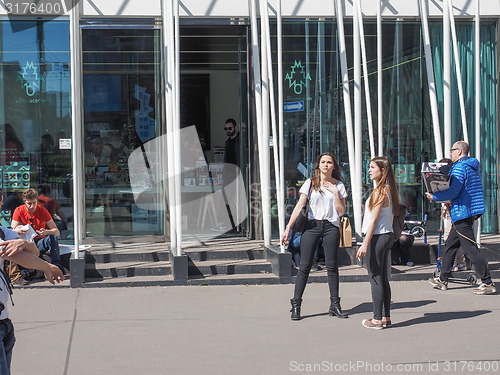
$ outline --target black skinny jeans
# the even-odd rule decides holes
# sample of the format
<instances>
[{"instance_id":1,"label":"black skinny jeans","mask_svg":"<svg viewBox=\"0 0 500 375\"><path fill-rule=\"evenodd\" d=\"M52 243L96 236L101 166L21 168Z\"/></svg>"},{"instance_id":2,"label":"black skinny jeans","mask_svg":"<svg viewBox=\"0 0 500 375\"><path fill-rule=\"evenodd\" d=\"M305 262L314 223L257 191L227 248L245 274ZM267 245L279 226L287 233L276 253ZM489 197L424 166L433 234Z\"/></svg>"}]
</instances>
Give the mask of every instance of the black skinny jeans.
<instances>
[{"instance_id":1,"label":"black skinny jeans","mask_svg":"<svg viewBox=\"0 0 500 375\"><path fill-rule=\"evenodd\" d=\"M442 258L441 271L440 279L443 281L447 281L451 274L456 253L459 247L461 246L465 255L474 265L476 276L481 279L483 283L489 284L492 282L490 273L488 267L487 261L477 247L476 244L465 238L462 236L475 240L474 232L472 227L475 220L474 216L466 219L456 221L452 226L445 244L446 248L445 254Z\"/></svg>"},{"instance_id":2,"label":"black skinny jeans","mask_svg":"<svg viewBox=\"0 0 500 375\"><path fill-rule=\"evenodd\" d=\"M382 320L382 311L384 308L384 317L390 317L391 290L388 278L388 266L390 250L394 242L394 233L377 234L373 235L367 253L367 264L369 279L371 286L371 291L372 295L374 319L378 320Z\"/></svg>"},{"instance_id":3,"label":"black skinny jeans","mask_svg":"<svg viewBox=\"0 0 500 375\"><path fill-rule=\"evenodd\" d=\"M320 240L323 236L323 243L325 254L325 263L327 271L328 283L331 297L337 300L338 296L339 282L338 261L339 251L340 231L338 227L326 220L310 220L307 224L306 229L302 234L300 247L301 251L300 264L296 279L294 295L295 300L301 299L305 288L312 265L314 259L314 255Z\"/></svg>"}]
</instances>

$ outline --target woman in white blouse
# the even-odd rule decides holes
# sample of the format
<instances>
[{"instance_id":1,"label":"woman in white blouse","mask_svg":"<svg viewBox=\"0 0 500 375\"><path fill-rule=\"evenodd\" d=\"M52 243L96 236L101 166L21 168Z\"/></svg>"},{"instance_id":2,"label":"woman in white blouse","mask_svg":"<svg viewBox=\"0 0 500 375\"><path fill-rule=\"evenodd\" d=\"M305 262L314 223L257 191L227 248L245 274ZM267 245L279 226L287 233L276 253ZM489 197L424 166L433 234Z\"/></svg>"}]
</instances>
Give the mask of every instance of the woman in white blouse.
<instances>
[{"instance_id":1,"label":"woman in white blouse","mask_svg":"<svg viewBox=\"0 0 500 375\"><path fill-rule=\"evenodd\" d=\"M300 189L300 197L292 213L288 224L281 238L281 243L285 243L288 238L290 229L294 224L302 208L306 203L309 191L309 220L302 235L300 249L301 254L299 270L296 279L294 296L291 300L292 307L291 312L291 320L301 320L300 312L303 294L312 265L315 252L322 237L325 253L325 261L327 272L331 303L328 314L347 319L347 314L342 312L340 305L340 298L338 294L339 286L338 259L340 235L339 224L339 217L344 214L346 207L346 199L347 193L344 185L341 181L341 169L333 154L329 153L323 153L317 159L312 178L307 180Z\"/></svg>"},{"instance_id":2,"label":"woman in white blouse","mask_svg":"<svg viewBox=\"0 0 500 375\"><path fill-rule=\"evenodd\" d=\"M389 252L395 240L393 225L394 215L398 214L401 205L392 165L386 157L377 157L371 160L368 172L371 180L376 181L376 186L366 202L362 230L365 235L363 242L357 253L358 258L367 256L367 267L371 286L373 305L373 318L363 320L362 325L367 328L381 329L391 325L390 314L391 291L387 271L389 259Z\"/></svg>"}]
</instances>

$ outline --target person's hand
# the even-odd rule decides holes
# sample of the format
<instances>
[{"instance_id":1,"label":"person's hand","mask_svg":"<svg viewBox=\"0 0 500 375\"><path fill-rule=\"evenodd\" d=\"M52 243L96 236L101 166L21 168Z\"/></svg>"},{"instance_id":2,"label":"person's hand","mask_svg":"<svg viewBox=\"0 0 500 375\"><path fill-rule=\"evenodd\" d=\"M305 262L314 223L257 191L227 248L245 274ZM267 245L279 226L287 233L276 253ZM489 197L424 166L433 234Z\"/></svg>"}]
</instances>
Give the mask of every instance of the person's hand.
<instances>
[{"instance_id":1,"label":"person's hand","mask_svg":"<svg viewBox=\"0 0 500 375\"><path fill-rule=\"evenodd\" d=\"M427 198L428 199L432 202L434 201L433 196L431 193L427 192L425 194Z\"/></svg>"},{"instance_id":2,"label":"person's hand","mask_svg":"<svg viewBox=\"0 0 500 375\"><path fill-rule=\"evenodd\" d=\"M328 181L323 181L322 186L334 194L338 194L338 190L337 185L332 183Z\"/></svg>"},{"instance_id":3,"label":"person's hand","mask_svg":"<svg viewBox=\"0 0 500 375\"><path fill-rule=\"evenodd\" d=\"M24 226L20 225L19 225L15 228L12 229L16 232L16 233L20 235L24 235L27 231L28 230L24 229Z\"/></svg>"},{"instance_id":4,"label":"person's hand","mask_svg":"<svg viewBox=\"0 0 500 375\"><path fill-rule=\"evenodd\" d=\"M367 252L367 245L363 243L358 250L356 256L359 260L362 257L366 256Z\"/></svg>"},{"instance_id":5,"label":"person's hand","mask_svg":"<svg viewBox=\"0 0 500 375\"><path fill-rule=\"evenodd\" d=\"M23 251L23 246L25 241L21 239L13 239L15 240L10 240L2 242L0 245L0 257L5 257L12 256L19 252Z\"/></svg>"},{"instance_id":6,"label":"person's hand","mask_svg":"<svg viewBox=\"0 0 500 375\"><path fill-rule=\"evenodd\" d=\"M47 262L47 266L45 270L43 270L45 277L50 283L54 285L56 282L59 283L64 280L64 276L60 268L52 264L48 263Z\"/></svg>"},{"instance_id":7,"label":"person's hand","mask_svg":"<svg viewBox=\"0 0 500 375\"><path fill-rule=\"evenodd\" d=\"M284 245L288 239L290 230L290 227L286 227L286 228L281 238L280 243L282 245Z\"/></svg>"},{"instance_id":8,"label":"person's hand","mask_svg":"<svg viewBox=\"0 0 500 375\"><path fill-rule=\"evenodd\" d=\"M45 228L41 228L43 229L36 230L36 234L37 233L42 236L46 235L45 234L46 230Z\"/></svg>"}]
</instances>

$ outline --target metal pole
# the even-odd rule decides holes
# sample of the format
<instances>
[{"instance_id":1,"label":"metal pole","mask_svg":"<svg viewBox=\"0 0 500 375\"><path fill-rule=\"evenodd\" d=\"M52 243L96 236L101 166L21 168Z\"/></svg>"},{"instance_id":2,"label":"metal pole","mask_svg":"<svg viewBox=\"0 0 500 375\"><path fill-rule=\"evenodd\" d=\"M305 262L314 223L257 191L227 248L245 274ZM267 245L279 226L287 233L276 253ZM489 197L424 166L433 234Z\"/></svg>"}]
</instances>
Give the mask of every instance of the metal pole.
<instances>
[{"instance_id":1,"label":"metal pole","mask_svg":"<svg viewBox=\"0 0 500 375\"><path fill-rule=\"evenodd\" d=\"M167 183L168 185L168 202L170 217L170 239L171 247L177 254L177 229L175 189L175 174L174 161L175 157L174 150L173 127L174 120L173 109L173 63L174 55L172 50L173 44L172 39L173 33L171 0L162 0L163 34L163 52L165 68L165 96L167 132L166 140L168 175Z\"/></svg>"},{"instance_id":2,"label":"metal pole","mask_svg":"<svg viewBox=\"0 0 500 375\"><path fill-rule=\"evenodd\" d=\"M269 129L270 103L270 86L268 64L269 57L267 53L267 33L265 15L265 9L267 6L267 0L260 0L261 28L261 63L262 97L262 169L261 181L263 194L262 195L263 228L264 234L264 245L271 245L271 202L270 198L271 194L270 177L270 162Z\"/></svg>"},{"instance_id":3,"label":"metal pole","mask_svg":"<svg viewBox=\"0 0 500 375\"><path fill-rule=\"evenodd\" d=\"M70 16L70 35L71 83L71 100L72 122L72 153L73 165L72 169L73 177L73 204L74 242L75 250L73 254L73 259L79 259L79 253L80 245L83 239L82 226L83 228L83 209L82 202L84 201L82 177L83 177L82 138L82 133L81 84L82 67L81 62L81 38L79 22L80 22L80 7L78 3L74 3Z\"/></svg>"},{"instance_id":4,"label":"metal pole","mask_svg":"<svg viewBox=\"0 0 500 375\"><path fill-rule=\"evenodd\" d=\"M440 128L435 83L432 58L432 54L430 46L430 41L427 17L427 10L425 0L419 0L422 26L422 30L424 45L424 50L426 62L426 67L431 108L433 127L433 131L436 156L437 160L443 159L443 155L441 139L441 132Z\"/></svg>"},{"instance_id":5,"label":"metal pole","mask_svg":"<svg viewBox=\"0 0 500 375\"><path fill-rule=\"evenodd\" d=\"M269 90L268 89L269 94L271 115L271 124L273 144L273 152L275 171L276 191L278 211L278 221L279 233L283 233L285 229L284 204L284 195L279 194L282 190L280 175L281 175L281 166L278 153L279 150L278 135L276 123L276 112L274 92L274 85L272 63L271 42L268 9L268 2L266 0L263 9L263 17L262 24L265 29L265 37L267 57L267 66ZM280 244L282 253L285 249L284 246Z\"/></svg>"},{"instance_id":6,"label":"metal pole","mask_svg":"<svg viewBox=\"0 0 500 375\"><path fill-rule=\"evenodd\" d=\"M249 0L250 4L251 24L252 59L254 84L255 90L255 107L256 117L255 115L256 122L255 126L257 130L258 141L259 167L261 183L261 198L267 191L264 186L265 182L263 181L265 172L263 169L263 148L262 119L262 85L260 69L259 49L256 8L255 0ZM264 237L266 242L266 236L270 236L266 232L265 224L264 227ZM263 209L263 223L265 219L264 206ZM264 205L262 197L261 199L261 204Z\"/></svg>"},{"instance_id":7,"label":"metal pole","mask_svg":"<svg viewBox=\"0 0 500 375\"><path fill-rule=\"evenodd\" d=\"M176 202L177 252L178 257L182 255L182 221L181 176L182 172L181 167L181 150L180 127L180 46L179 23L179 0L173 0L174 18L174 24L175 28L174 37L174 62L175 66L174 71L174 85L173 89L174 99L174 108L173 112L175 117L174 126L174 149L175 157L174 167L175 173L175 196Z\"/></svg>"},{"instance_id":8,"label":"metal pole","mask_svg":"<svg viewBox=\"0 0 500 375\"><path fill-rule=\"evenodd\" d=\"M480 41L480 0L476 0L475 29L475 154L477 159L480 160L481 156L481 84L480 80L481 76ZM477 222L476 242L480 244L481 242L481 217Z\"/></svg>"},{"instance_id":9,"label":"metal pole","mask_svg":"<svg viewBox=\"0 0 500 375\"><path fill-rule=\"evenodd\" d=\"M279 178L280 182L280 188L278 192L279 195L282 199L282 203L280 206L284 208L285 187L284 168L284 127L283 104L283 63L282 28L281 0L278 0L277 17L277 50L278 70L278 74L277 78L278 82L278 119L279 135L278 139L279 145L279 167L280 174ZM279 224L279 230L282 234L284 231L281 226L284 228L284 211L283 214L283 222L280 218ZM285 253L285 247L281 245L281 252Z\"/></svg>"},{"instance_id":10,"label":"metal pole","mask_svg":"<svg viewBox=\"0 0 500 375\"><path fill-rule=\"evenodd\" d=\"M364 77L365 97L366 108L368 127L369 136L370 154L370 159L374 158L376 154L375 150L372 115L370 94L369 79L368 73L366 51L364 30L362 13L360 0L355 0L356 4L357 12L354 16L358 19L360 38L361 45L362 63L363 73Z\"/></svg>"},{"instance_id":11,"label":"metal pole","mask_svg":"<svg viewBox=\"0 0 500 375\"><path fill-rule=\"evenodd\" d=\"M443 80L444 88L443 86L444 116L444 142L445 152L449 152L451 145L452 127L451 120L451 51L450 23L449 10L447 6L443 6Z\"/></svg>"},{"instance_id":12,"label":"metal pole","mask_svg":"<svg viewBox=\"0 0 500 375\"><path fill-rule=\"evenodd\" d=\"M467 121L466 117L462 83L461 70L459 57L458 44L457 40L455 23L452 5L450 0L446 0L448 7L451 26L451 30L453 46L456 72L458 89L460 108L461 111L462 127L464 139L467 143L469 142L468 133Z\"/></svg>"},{"instance_id":13,"label":"metal pole","mask_svg":"<svg viewBox=\"0 0 500 375\"><path fill-rule=\"evenodd\" d=\"M377 71L378 85L377 89L378 115L378 155L382 157L383 153L383 91L383 80L382 73L383 65L382 44L382 29L381 6L381 0L377 0Z\"/></svg>"},{"instance_id":14,"label":"metal pole","mask_svg":"<svg viewBox=\"0 0 500 375\"><path fill-rule=\"evenodd\" d=\"M355 15L357 14L358 3L354 1L353 34L353 44L354 66L354 133L355 151L356 177L353 181L353 196L357 196L361 202L362 196L362 164L363 160L362 156L363 144L362 126L361 83L361 58L360 43L359 20ZM361 237L361 227L356 226L356 233ZM359 216L361 217L361 207L356 207L355 205L354 210L360 210Z\"/></svg>"},{"instance_id":15,"label":"metal pole","mask_svg":"<svg viewBox=\"0 0 500 375\"><path fill-rule=\"evenodd\" d=\"M336 4L337 22L340 59L341 66L343 98L344 105L345 119L348 147L348 154L352 189L354 190L357 166L355 159L355 151L354 136L352 122L352 112L351 108L349 82L347 62L346 52L345 35L343 21L343 13L341 0L335 0ZM352 194L354 214L354 219L356 230L356 237L357 241L361 240L361 197L356 194Z\"/></svg>"}]
</instances>

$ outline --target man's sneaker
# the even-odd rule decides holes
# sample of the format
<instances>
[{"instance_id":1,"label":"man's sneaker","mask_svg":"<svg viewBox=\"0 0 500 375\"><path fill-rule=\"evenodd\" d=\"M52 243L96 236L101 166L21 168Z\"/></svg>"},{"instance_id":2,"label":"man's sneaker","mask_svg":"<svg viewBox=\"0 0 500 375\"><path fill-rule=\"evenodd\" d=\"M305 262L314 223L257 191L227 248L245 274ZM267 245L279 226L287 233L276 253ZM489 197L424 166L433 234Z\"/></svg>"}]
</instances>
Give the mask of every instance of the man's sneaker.
<instances>
[{"instance_id":1,"label":"man's sneaker","mask_svg":"<svg viewBox=\"0 0 500 375\"><path fill-rule=\"evenodd\" d=\"M448 282L445 282L441 281L439 277L435 278L429 278L428 280L429 282L434 288L439 289L444 291L447 290L448 286Z\"/></svg>"},{"instance_id":2,"label":"man's sneaker","mask_svg":"<svg viewBox=\"0 0 500 375\"><path fill-rule=\"evenodd\" d=\"M473 293L476 294L481 295L492 294L496 293L496 289L494 284L492 283L488 285L484 283L481 283L478 287L478 288L473 289Z\"/></svg>"},{"instance_id":3,"label":"man's sneaker","mask_svg":"<svg viewBox=\"0 0 500 375\"><path fill-rule=\"evenodd\" d=\"M19 277L11 282L17 286L24 286L30 283L25 279L21 277Z\"/></svg>"},{"instance_id":4,"label":"man's sneaker","mask_svg":"<svg viewBox=\"0 0 500 375\"><path fill-rule=\"evenodd\" d=\"M376 323L371 319L365 319L362 321L362 325L366 328L369 328L379 330L384 329L382 321L378 323Z\"/></svg>"}]
</instances>

